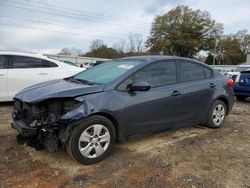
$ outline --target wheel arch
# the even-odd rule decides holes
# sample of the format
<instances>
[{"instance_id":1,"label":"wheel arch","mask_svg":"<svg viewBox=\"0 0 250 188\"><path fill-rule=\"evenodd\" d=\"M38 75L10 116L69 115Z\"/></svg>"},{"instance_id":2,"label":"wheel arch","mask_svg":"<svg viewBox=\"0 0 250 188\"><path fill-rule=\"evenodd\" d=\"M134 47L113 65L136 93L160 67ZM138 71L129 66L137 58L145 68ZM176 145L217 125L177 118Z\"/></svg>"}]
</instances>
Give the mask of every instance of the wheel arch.
<instances>
[{"instance_id":1,"label":"wheel arch","mask_svg":"<svg viewBox=\"0 0 250 188\"><path fill-rule=\"evenodd\" d=\"M94 113L87 117L97 116L96 115L102 116L106 118L111 121L114 126L115 132L115 140L116 142L121 141L125 140L124 139L120 131L120 128L119 123L116 118L112 115L108 113L104 112L96 112L98 113Z\"/></svg>"},{"instance_id":2,"label":"wheel arch","mask_svg":"<svg viewBox=\"0 0 250 188\"><path fill-rule=\"evenodd\" d=\"M219 100L223 102L224 102L225 106L226 104L227 112L227 116L229 113L229 101L226 96L220 96L216 98L213 102L213 103L217 100Z\"/></svg>"}]
</instances>

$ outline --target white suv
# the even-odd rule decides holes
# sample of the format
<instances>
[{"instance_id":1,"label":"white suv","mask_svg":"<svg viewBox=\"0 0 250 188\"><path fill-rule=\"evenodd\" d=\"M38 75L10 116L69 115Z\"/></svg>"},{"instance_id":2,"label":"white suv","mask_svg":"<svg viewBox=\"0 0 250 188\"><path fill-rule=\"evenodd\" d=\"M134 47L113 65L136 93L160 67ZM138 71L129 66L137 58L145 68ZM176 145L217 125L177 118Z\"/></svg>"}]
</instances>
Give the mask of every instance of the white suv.
<instances>
[{"instance_id":1,"label":"white suv","mask_svg":"<svg viewBox=\"0 0 250 188\"><path fill-rule=\"evenodd\" d=\"M14 95L19 91L26 87L42 82L54 79L57 79L71 76L85 70L85 69L74 66L55 60L49 58L45 56L30 53L16 52L4 51L0 51L0 101L11 101Z\"/></svg>"},{"instance_id":2,"label":"white suv","mask_svg":"<svg viewBox=\"0 0 250 188\"><path fill-rule=\"evenodd\" d=\"M250 65L248 64L240 64L242 65L238 65L236 69L232 71L228 72L225 74L229 79L233 79L235 82L235 80L240 73L241 72L246 70L250 68Z\"/></svg>"}]
</instances>

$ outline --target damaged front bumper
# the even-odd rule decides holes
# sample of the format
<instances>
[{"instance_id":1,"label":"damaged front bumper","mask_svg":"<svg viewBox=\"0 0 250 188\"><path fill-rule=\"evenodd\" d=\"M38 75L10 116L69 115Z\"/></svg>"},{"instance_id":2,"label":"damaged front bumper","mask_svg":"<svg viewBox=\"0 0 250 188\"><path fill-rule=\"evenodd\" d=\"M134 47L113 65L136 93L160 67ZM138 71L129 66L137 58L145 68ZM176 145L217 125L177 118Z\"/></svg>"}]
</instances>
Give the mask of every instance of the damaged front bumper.
<instances>
[{"instance_id":1,"label":"damaged front bumper","mask_svg":"<svg viewBox=\"0 0 250 188\"><path fill-rule=\"evenodd\" d=\"M61 108L60 102L51 101L46 103L46 105L42 104L28 104L17 100L14 105L14 109L12 113L12 122L11 127L17 130L20 133L17 137L17 144L26 144L37 149L37 150L46 149L51 152L57 151L60 144L61 145L65 145L70 135L73 128L78 121L86 116L86 107L83 102L75 108L71 108L67 113L64 108Z\"/></svg>"},{"instance_id":2,"label":"damaged front bumper","mask_svg":"<svg viewBox=\"0 0 250 188\"><path fill-rule=\"evenodd\" d=\"M11 127L17 130L20 133L17 137L17 143L22 144L26 144L37 149L38 150L42 149L46 149L51 152L58 150L59 145L65 145L70 135L73 128L78 121L87 116L88 112L93 112L92 106L86 104L83 98L80 98L76 100L52 101L45 101L41 103L37 104L32 104L23 102L19 100L15 100L14 107L12 114L12 122Z\"/></svg>"},{"instance_id":3,"label":"damaged front bumper","mask_svg":"<svg viewBox=\"0 0 250 188\"><path fill-rule=\"evenodd\" d=\"M25 137L29 137L37 134L38 131L37 128L34 128L26 125L25 122L24 122L20 120L15 121L15 120L11 123L11 127L15 129L22 135Z\"/></svg>"},{"instance_id":4,"label":"damaged front bumper","mask_svg":"<svg viewBox=\"0 0 250 188\"><path fill-rule=\"evenodd\" d=\"M31 147L33 147L38 150L45 149L46 149L51 152L57 151L59 145L59 141L58 134L59 130L58 126L53 125L55 126L51 127L51 129L49 125L41 125L39 124L34 127L32 127L26 123L22 120L16 120L15 118L16 116L14 112L12 115L13 121L11 125L11 127L17 130L19 134L17 135L16 139L18 144L26 144Z\"/></svg>"}]
</instances>

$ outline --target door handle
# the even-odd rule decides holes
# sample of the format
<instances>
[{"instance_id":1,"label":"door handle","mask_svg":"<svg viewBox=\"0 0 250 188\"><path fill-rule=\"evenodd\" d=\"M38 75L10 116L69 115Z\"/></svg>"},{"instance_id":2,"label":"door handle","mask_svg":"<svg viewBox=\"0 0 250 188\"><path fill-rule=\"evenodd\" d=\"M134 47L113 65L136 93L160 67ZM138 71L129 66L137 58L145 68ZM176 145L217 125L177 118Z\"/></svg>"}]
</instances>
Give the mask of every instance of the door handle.
<instances>
[{"instance_id":1,"label":"door handle","mask_svg":"<svg viewBox=\"0 0 250 188\"><path fill-rule=\"evenodd\" d=\"M4 76L6 74L0 74L0 76Z\"/></svg>"},{"instance_id":2,"label":"door handle","mask_svg":"<svg viewBox=\"0 0 250 188\"><path fill-rule=\"evenodd\" d=\"M182 94L178 91L176 90L172 92L171 96L178 96Z\"/></svg>"},{"instance_id":3,"label":"door handle","mask_svg":"<svg viewBox=\"0 0 250 188\"><path fill-rule=\"evenodd\" d=\"M48 75L48 73L44 73L43 72L39 73L39 75Z\"/></svg>"},{"instance_id":4,"label":"door handle","mask_svg":"<svg viewBox=\"0 0 250 188\"><path fill-rule=\"evenodd\" d=\"M216 85L212 83L208 86L211 88L215 88L216 86Z\"/></svg>"}]
</instances>

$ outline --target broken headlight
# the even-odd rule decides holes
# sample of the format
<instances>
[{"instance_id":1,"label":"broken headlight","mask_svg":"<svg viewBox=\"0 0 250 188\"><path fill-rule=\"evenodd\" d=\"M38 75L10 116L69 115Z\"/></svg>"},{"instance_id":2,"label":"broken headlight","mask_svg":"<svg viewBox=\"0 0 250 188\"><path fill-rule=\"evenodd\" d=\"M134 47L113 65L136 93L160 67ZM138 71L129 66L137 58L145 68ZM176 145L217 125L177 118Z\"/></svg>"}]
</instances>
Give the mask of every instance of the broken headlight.
<instances>
[{"instance_id":1,"label":"broken headlight","mask_svg":"<svg viewBox=\"0 0 250 188\"><path fill-rule=\"evenodd\" d=\"M67 100L69 101L64 101L63 104L64 113L70 112L71 111L77 108L81 105L81 102L80 102L76 100Z\"/></svg>"}]
</instances>

